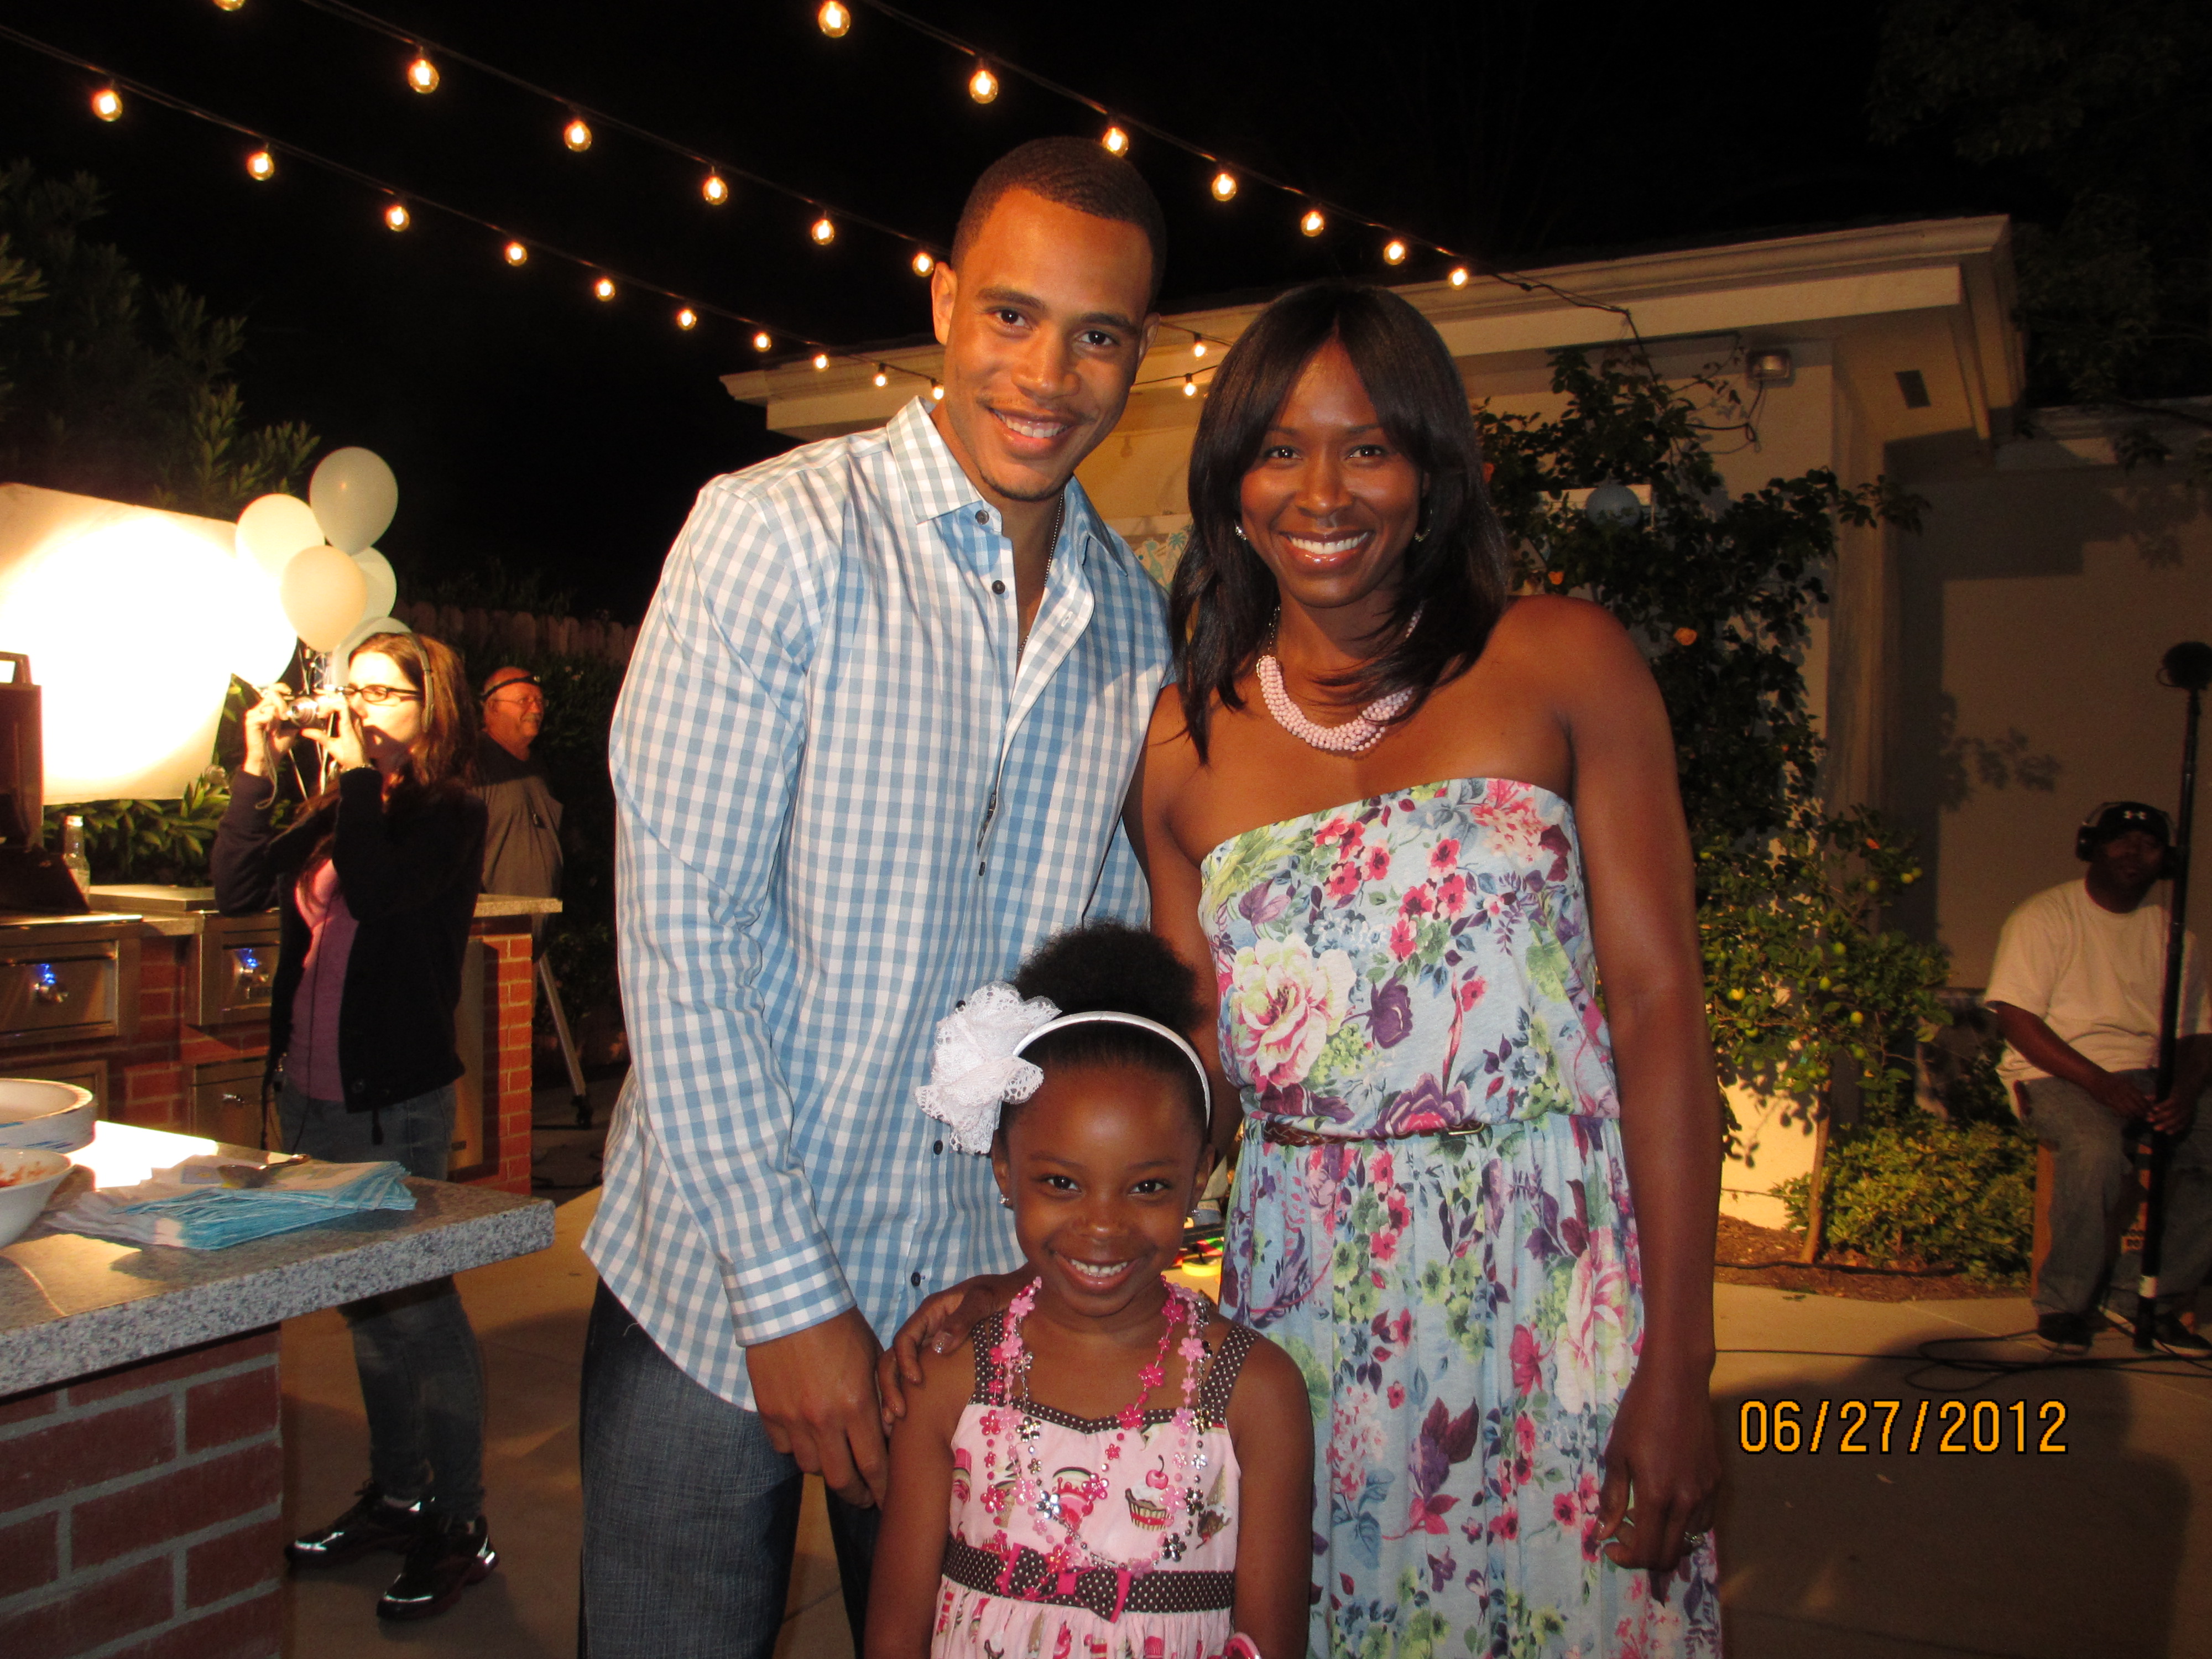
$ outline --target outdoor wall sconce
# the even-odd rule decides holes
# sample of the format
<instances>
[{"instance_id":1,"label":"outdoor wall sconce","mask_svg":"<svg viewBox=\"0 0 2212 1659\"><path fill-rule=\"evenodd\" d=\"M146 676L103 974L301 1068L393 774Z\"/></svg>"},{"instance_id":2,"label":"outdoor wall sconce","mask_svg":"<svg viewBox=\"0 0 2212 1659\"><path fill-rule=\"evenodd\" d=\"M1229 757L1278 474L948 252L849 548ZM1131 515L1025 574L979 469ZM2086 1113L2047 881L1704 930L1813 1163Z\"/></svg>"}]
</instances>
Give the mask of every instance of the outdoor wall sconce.
<instances>
[{"instance_id":1,"label":"outdoor wall sconce","mask_svg":"<svg viewBox=\"0 0 2212 1659\"><path fill-rule=\"evenodd\" d=\"M1762 385L1788 385L1794 379L1794 363L1790 352L1783 348L1765 348L1748 352L1746 361L1746 375L1753 383Z\"/></svg>"}]
</instances>

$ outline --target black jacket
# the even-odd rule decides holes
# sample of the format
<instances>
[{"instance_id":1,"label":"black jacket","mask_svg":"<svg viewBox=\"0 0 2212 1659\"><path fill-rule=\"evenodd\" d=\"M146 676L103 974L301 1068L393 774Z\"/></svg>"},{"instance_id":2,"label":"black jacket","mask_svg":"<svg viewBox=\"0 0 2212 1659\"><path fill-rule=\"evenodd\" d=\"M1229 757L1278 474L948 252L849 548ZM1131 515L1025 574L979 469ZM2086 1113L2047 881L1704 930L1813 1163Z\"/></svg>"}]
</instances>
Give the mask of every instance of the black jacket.
<instances>
[{"instance_id":1,"label":"black jacket","mask_svg":"<svg viewBox=\"0 0 2212 1659\"><path fill-rule=\"evenodd\" d=\"M361 766L341 774L336 805L274 834L265 809L275 787L269 779L234 773L230 802L216 836L211 861L217 906L228 916L280 908L280 963L272 991L268 1075L272 1079L289 1042L294 1004L311 937L295 896L298 876L336 811L332 856L341 891L358 924L341 994L338 1046L345 1105L351 1111L369 1111L430 1091L458 1079L465 1070L454 1042L465 942L479 890L486 817L483 804L467 788L453 783L402 803L387 816L377 769Z\"/></svg>"}]
</instances>

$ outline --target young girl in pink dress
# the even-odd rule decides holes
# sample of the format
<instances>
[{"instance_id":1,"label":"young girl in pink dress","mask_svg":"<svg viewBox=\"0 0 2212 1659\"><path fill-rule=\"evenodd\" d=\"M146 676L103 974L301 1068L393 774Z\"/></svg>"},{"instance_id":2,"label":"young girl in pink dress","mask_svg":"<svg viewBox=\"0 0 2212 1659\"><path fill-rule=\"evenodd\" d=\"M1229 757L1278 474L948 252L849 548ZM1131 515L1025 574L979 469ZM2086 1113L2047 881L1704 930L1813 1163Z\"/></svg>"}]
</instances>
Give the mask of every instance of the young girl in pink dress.
<instances>
[{"instance_id":1,"label":"young girl in pink dress","mask_svg":"<svg viewBox=\"0 0 2212 1659\"><path fill-rule=\"evenodd\" d=\"M876 1554L866 1628L868 1659L973 1655L975 1659L1217 1659L1230 1652L1293 1659L1304 1650L1310 1570L1310 1440L1305 1382L1284 1352L1165 1278L1209 1163L1206 1075L1184 1036L1198 1018L1189 971L1151 934L1102 923L1060 936L1033 956L1013 983L983 987L941 1024L923 1109L945 1121L963 1151L988 1153L1026 1262L1024 1288L949 1354L927 1353L891 1442L891 1483Z\"/></svg>"}]
</instances>

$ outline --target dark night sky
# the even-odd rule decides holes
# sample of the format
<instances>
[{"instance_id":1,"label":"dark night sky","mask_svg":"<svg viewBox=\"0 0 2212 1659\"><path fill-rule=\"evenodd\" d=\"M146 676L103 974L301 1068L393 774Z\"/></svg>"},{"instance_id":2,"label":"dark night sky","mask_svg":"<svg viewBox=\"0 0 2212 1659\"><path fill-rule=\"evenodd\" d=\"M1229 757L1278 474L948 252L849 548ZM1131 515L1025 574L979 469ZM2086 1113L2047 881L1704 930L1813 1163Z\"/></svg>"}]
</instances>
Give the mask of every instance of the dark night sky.
<instances>
[{"instance_id":1,"label":"dark night sky","mask_svg":"<svg viewBox=\"0 0 2212 1659\"><path fill-rule=\"evenodd\" d=\"M1808 19L1753 0L1682 8L1629 3L1211 4L1128 0L1110 7L909 0L932 22L1223 154L1498 264L1551 262L1587 250L1992 205L1926 157L1869 148L1862 109L1877 36L1873 7L1831 7ZM575 268L546 258L510 271L486 233L425 211L396 236L362 188L293 163L266 185L246 179L238 137L138 100L112 126L88 115L88 76L0 41L0 157L100 177L112 195L104 234L152 276L179 281L250 323L242 380L252 419L304 418L330 443L365 443L391 460L401 483L400 516L382 544L406 574L493 555L576 591L580 606L635 617L699 483L785 447L715 377L757 362L741 329L711 320L684 336L659 298L630 293L602 305ZM404 47L295 0L252 0L228 14L208 0L9 0L10 25L287 140L652 281L842 343L911 337L927 326L924 292L900 244L851 227L826 251L807 241L805 210L744 186L719 211L701 204L692 164L605 131L580 157L561 146L562 110L450 61L428 97L403 84ZM579 100L878 220L945 242L975 173L1015 143L1050 131L1097 132L1095 116L1012 77L988 107L965 96L969 61L859 4L852 33L832 42L814 24L815 2L374 0L379 15ZM1164 198L1172 238L1165 306L1334 272L1383 276L1371 232L1299 237L1287 198L1252 187L1225 208L1206 198L1203 165L1140 137L1134 157Z\"/></svg>"}]
</instances>

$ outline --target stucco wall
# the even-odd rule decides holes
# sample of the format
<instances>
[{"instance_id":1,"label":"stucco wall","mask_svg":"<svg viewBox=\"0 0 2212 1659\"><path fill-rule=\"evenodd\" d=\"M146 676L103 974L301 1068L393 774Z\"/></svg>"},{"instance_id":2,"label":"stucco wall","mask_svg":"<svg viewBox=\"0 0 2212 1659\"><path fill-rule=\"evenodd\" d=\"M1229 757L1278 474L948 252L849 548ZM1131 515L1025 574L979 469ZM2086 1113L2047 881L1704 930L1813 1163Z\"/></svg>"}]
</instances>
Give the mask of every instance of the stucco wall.
<instances>
[{"instance_id":1,"label":"stucco wall","mask_svg":"<svg viewBox=\"0 0 2212 1659\"><path fill-rule=\"evenodd\" d=\"M1953 954L1953 984L1984 985L2000 927L2010 908L2033 892L2079 875L2070 843L2081 816L2102 799L2130 797L2175 810L2185 698L2154 679L2161 653L2179 640L2212 638L2212 518L2175 465L2124 474L2113 465L1990 472L1915 484L1933 503L1922 535L1901 538L1899 680L1892 787L1897 809L1920 837L1933 878L1908 921L1931 929ZM2200 937L2212 921L2212 879L2197 881L2190 920Z\"/></svg>"}]
</instances>

